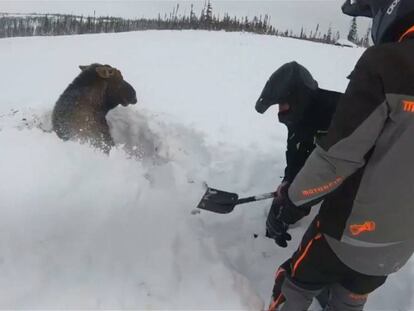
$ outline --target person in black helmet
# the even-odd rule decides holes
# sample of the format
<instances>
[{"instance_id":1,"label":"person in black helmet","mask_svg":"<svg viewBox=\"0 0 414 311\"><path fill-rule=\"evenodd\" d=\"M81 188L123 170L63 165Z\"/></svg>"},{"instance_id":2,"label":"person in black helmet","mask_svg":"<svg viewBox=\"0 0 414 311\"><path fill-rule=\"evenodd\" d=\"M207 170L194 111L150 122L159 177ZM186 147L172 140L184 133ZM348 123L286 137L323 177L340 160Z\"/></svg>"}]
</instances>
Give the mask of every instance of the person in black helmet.
<instances>
[{"instance_id":1,"label":"person in black helmet","mask_svg":"<svg viewBox=\"0 0 414 311\"><path fill-rule=\"evenodd\" d=\"M364 52L349 77L350 81L345 93L341 97L326 136L317 141L316 147L290 185L281 190L279 207L270 209L266 224L267 234L283 245L290 239L288 227L307 215L310 207L323 201L319 212L307 230L298 249L291 258L281 290L281 296L270 306L275 310L288 311L307 310L313 298L329 286L330 296L325 310L363 310L369 294L381 286L389 274L396 272L407 262L414 252L414 222L412 202L414 198L412 187L414 183L414 171L410 165L414 155L413 139L414 127L414 0L348 0L341 6L344 13L353 16L365 16L373 19L372 34L374 45ZM284 304L276 304L283 300Z\"/></svg>"},{"instance_id":2,"label":"person in black helmet","mask_svg":"<svg viewBox=\"0 0 414 311\"><path fill-rule=\"evenodd\" d=\"M316 140L326 134L341 93L318 88L318 82L314 80L310 72L303 66L294 61L283 65L274 72L267 81L255 106L256 111L262 114L267 111L270 106L274 105L278 105L278 121L287 126L288 132L287 139L286 162L283 179L281 183L278 187L279 192L290 184L296 175L303 166L306 160L315 147ZM279 205L278 199L274 198L272 205ZM286 241L280 241L283 245Z\"/></svg>"},{"instance_id":3,"label":"person in black helmet","mask_svg":"<svg viewBox=\"0 0 414 311\"><path fill-rule=\"evenodd\" d=\"M307 69L298 63L293 61L283 65L272 74L266 83L264 88L256 104L256 111L263 114L270 106L275 105L279 106L278 116L279 122L287 126L288 132L285 173L281 185L286 185L290 183L302 167L310 153L314 149L316 138L324 135L327 131L341 93L325 90L318 87L318 84Z\"/></svg>"},{"instance_id":4,"label":"person in black helmet","mask_svg":"<svg viewBox=\"0 0 414 311\"><path fill-rule=\"evenodd\" d=\"M293 61L283 65L272 74L266 83L264 88L256 104L256 111L263 114L271 105L279 105L278 114L279 122L287 126L288 132L287 138L286 165L282 182L278 187L279 193L291 183L296 175L303 166L306 160L315 147L316 140L326 135L330 123L337 104L342 94L338 92L321 89L308 70L298 63ZM276 301L280 295L285 273L290 270L290 259L280 266L277 272L272 293L272 301ZM276 211L282 202L277 197L272 202L271 209ZM288 245L285 240L276 238L274 242L283 247ZM326 293L317 297L322 304L325 300Z\"/></svg>"}]
</instances>

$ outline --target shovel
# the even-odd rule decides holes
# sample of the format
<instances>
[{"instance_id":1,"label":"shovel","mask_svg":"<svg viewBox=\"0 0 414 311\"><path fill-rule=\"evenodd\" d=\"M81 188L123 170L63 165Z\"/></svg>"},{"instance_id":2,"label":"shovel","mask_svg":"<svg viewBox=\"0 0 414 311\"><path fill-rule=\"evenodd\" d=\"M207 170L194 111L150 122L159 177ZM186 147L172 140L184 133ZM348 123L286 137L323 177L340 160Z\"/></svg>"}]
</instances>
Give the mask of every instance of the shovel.
<instances>
[{"instance_id":1,"label":"shovel","mask_svg":"<svg viewBox=\"0 0 414 311\"><path fill-rule=\"evenodd\" d=\"M235 206L241 204L273 198L277 196L277 192L273 192L239 199L238 194L207 187L207 189L200 202L197 206L197 208L221 214L226 214L232 212Z\"/></svg>"}]
</instances>

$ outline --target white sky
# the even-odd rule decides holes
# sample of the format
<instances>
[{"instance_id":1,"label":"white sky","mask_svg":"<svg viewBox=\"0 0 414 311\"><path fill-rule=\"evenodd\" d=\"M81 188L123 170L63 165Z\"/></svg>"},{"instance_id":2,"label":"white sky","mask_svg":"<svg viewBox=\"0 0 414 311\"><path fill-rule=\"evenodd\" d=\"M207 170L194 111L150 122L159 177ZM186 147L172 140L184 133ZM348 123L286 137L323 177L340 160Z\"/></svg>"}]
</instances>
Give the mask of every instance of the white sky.
<instances>
[{"instance_id":1,"label":"white sky","mask_svg":"<svg viewBox=\"0 0 414 311\"><path fill-rule=\"evenodd\" d=\"M280 30L290 29L299 33L302 26L309 31L315 29L317 24L320 23L320 30L325 31L331 25L334 31L339 30L344 37L348 34L351 18L342 14L340 8L343 0L279 0L265 1L261 0L249 1L212 0L214 14L222 14L227 11L231 16L249 16L269 14L273 25ZM16 0L12 1L0 1L0 12L23 13L68 13L88 15L107 15L131 18L140 17L156 17L159 13L163 14L171 12L178 2L180 6L179 13L189 13L190 5L194 4L195 12L199 13L204 4L204 0L184 1L166 0L160 1L156 0L134 1L117 0L99 1L71 1L65 0L29 1ZM359 36L364 36L368 23L368 19L359 19Z\"/></svg>"}]
</instances>

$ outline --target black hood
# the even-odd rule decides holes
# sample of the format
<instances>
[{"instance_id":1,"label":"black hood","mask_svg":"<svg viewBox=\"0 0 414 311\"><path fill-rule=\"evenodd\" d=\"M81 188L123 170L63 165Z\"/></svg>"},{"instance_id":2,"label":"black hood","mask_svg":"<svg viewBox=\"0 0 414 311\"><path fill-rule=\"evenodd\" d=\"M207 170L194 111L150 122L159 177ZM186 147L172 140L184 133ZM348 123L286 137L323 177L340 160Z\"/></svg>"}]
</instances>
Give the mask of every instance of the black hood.
<instances>
[{"instance_id":1,"label":"black hood","mask_svg":"<svg viewBox=\"0 0 414 311\"><path fill-rule=\"evenodd\" d=\"M290 106L290 110L279 114L279 121L286 124L294 122L300 119L310 100L312 92L318 89L318 84L307 69L294 61L283 65L272 74L266 83L264 88L258 100L257 100L255 108L257 112L264 113L270 106L281 103L288 103Z\"/></svg>"}]
</instances>

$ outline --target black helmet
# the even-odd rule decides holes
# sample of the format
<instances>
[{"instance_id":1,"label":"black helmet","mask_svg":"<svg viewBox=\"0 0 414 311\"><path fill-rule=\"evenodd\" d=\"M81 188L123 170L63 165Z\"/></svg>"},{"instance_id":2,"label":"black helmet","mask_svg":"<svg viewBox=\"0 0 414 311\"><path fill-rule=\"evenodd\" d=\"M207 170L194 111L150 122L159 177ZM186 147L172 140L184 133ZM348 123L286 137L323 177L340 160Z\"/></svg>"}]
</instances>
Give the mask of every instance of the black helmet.
<instances>
[{"instance_id":1,"label":"black helmet","mask_svg":"<svg viewBox=\"0 0 414 311\"><path fill-rule=\"evenodd\" d=\"M287 111L279 112L279 122L289 125L300 121L310 101L311 95L310 97L311 92L318 89L318 84L307 69L294 61L283 65L272 74L266 83L264 88L258 100L257 100L255 108L258 113L263 113L271 106L276 104L289 103L290 109Z\"/></svg>"},{"instance_id":2,"label":"black helmet","mask_svg":"<svg viewBox=\"0 0 414 311\"><path fill-rule=\"evenodd\" d=\"M372 39L375 44L397 41L404 31L414 24L414 0L346 0L342 7L343 13L352 16L361 16L373 18L372 29Z\"/></svg>"}]
</instances>

